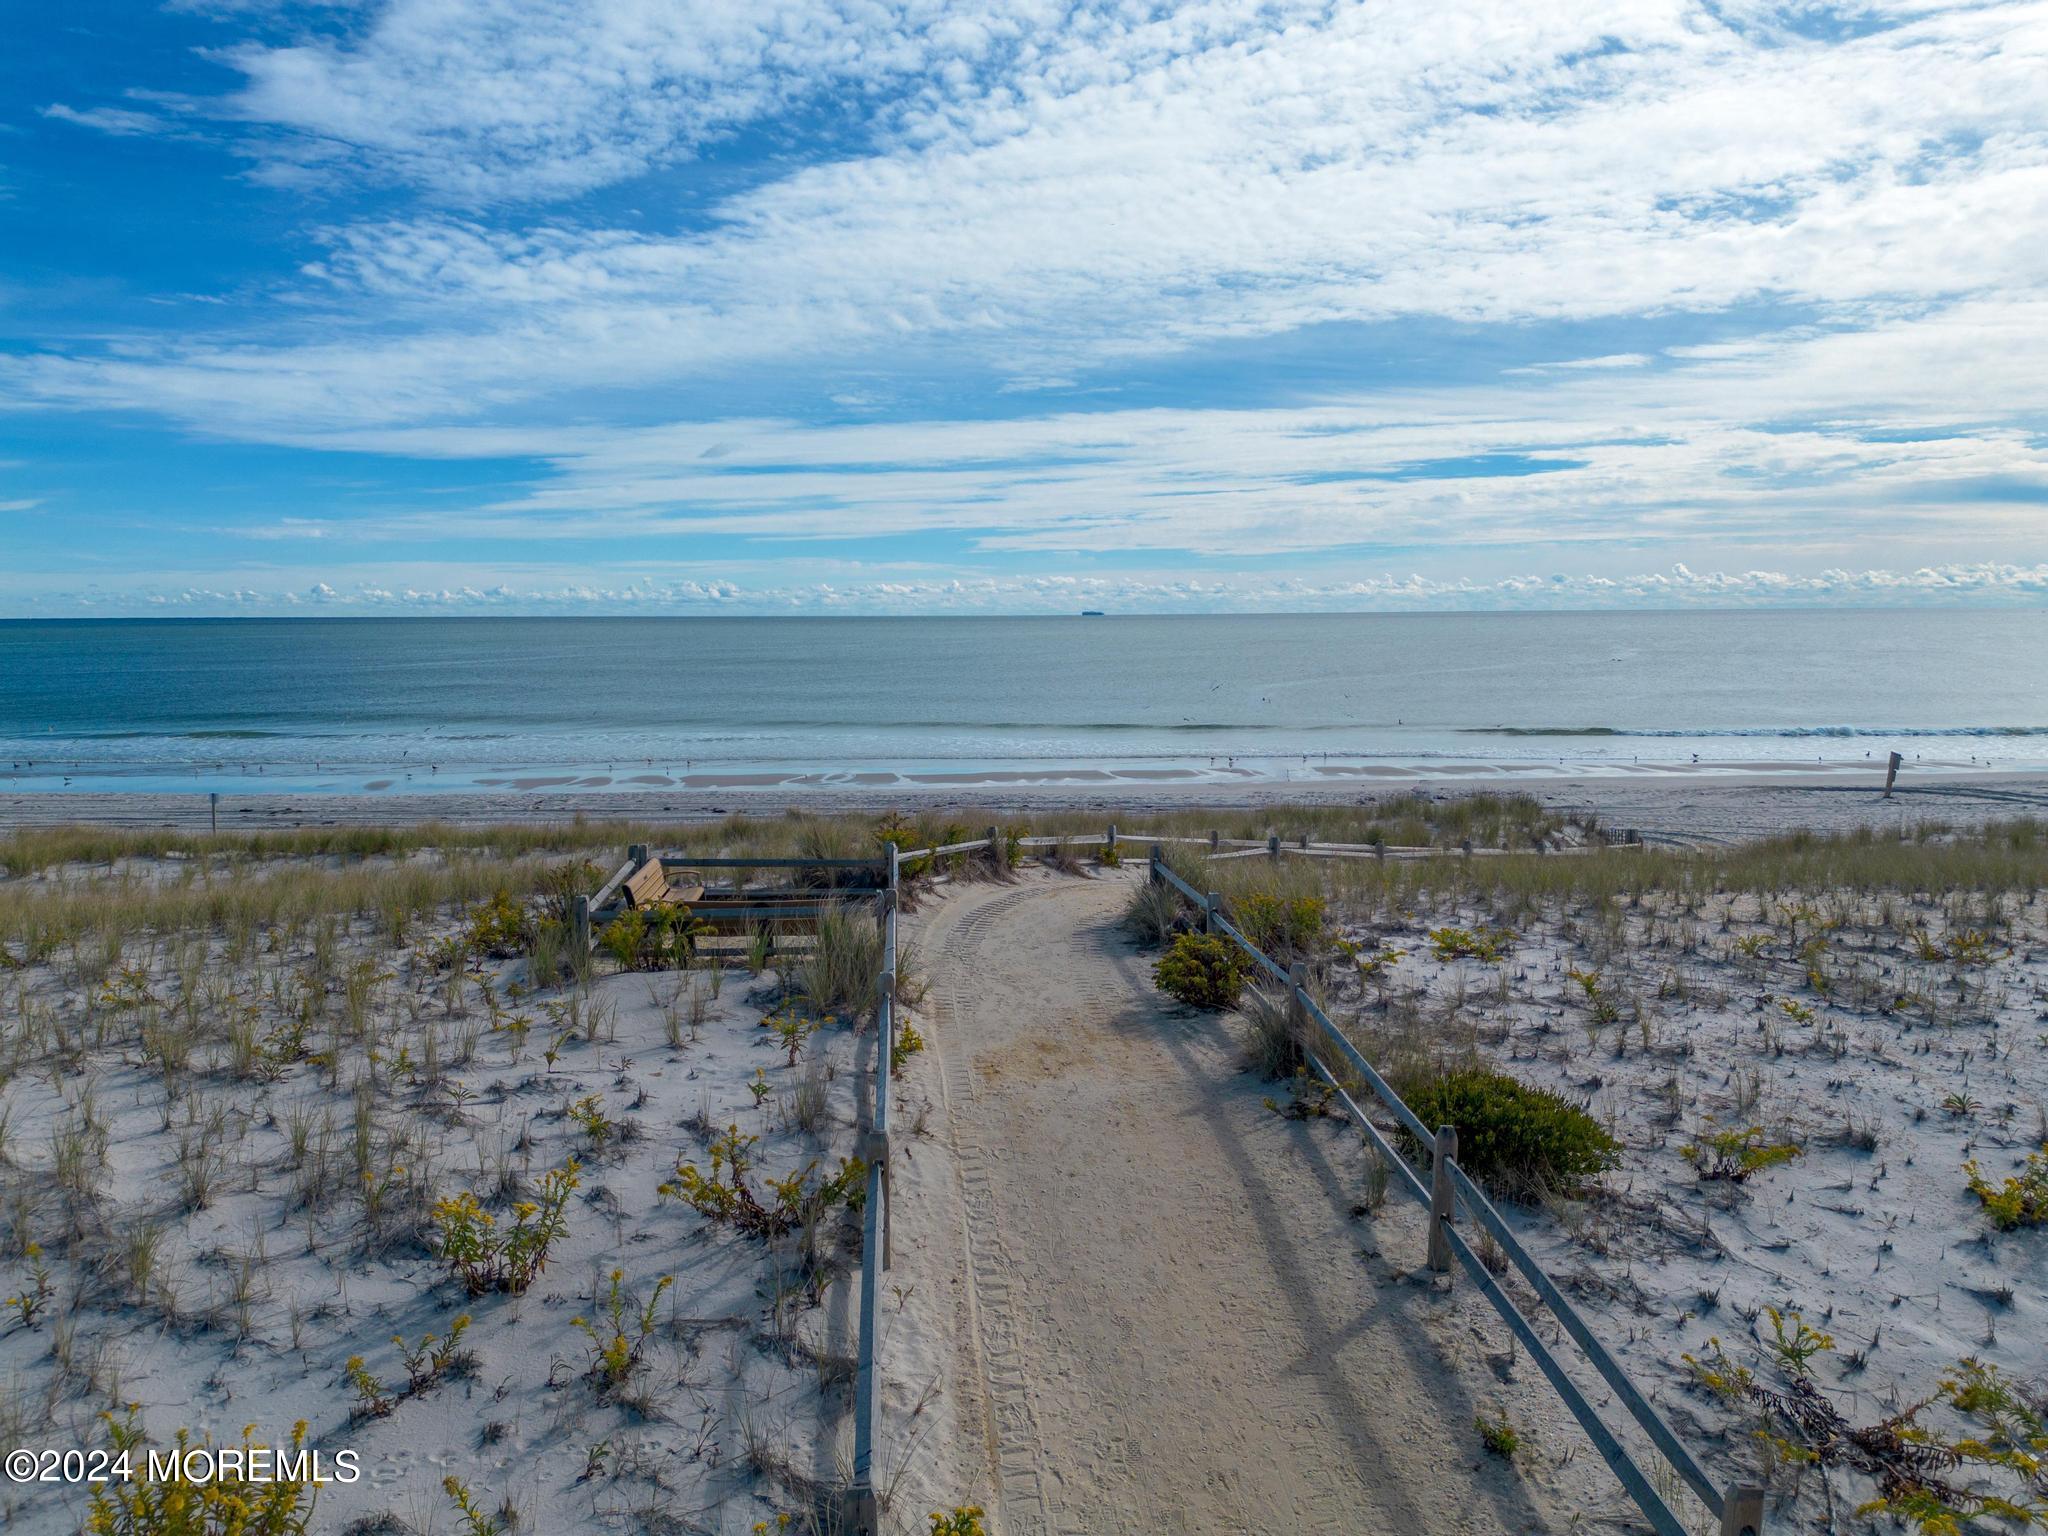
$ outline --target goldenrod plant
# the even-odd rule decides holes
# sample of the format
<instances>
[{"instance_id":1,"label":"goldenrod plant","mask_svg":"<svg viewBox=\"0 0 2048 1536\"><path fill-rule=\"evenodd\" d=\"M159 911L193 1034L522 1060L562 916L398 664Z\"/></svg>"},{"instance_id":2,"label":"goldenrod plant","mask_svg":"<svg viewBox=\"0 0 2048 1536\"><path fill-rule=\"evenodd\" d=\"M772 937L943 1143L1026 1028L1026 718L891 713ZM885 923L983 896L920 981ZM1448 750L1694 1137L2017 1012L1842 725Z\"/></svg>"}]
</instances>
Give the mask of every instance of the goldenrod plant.
<instances>
[{"instance_id":1,"label":"goldenrod plant","mask_svg":"<svg viewBox=\"0 0 2048 1536\"><path fill-rule=\"evenodd\" d=\"M96 1484L89 1497L84 1536L305 1536L312 1530L319 1484L299 1474L308 1426L302 1419L293 1428L285 1456L258 1454L274 1449L256 1439L256 1425L246 1426L239 1443L217 1448L209 1436L196 1440L182 1427L167 1450L175 1475L165 1478L133 1477ZM117 1449L136 1454L147 1444L131 1407L124 1416L103 1415ZM187 1451L235 1451L238 1457L206 1456L212 1473L200 1481L186 1479ZM260 1477L252 1470L260 1464L273 1469Z\"/></svg>"},{"instance_id":2,"label":"goldenrod plant","mask_svg":"<svg viewBox=\"0 0 2048 1536\"><path fill-rule=\"evenodd\" d=\"M566 1207L569 1197L580 1184L580 1162L573 1160L543 1176L534 1198L514 1203L510 1228L500 1229L497 1217L467 1192L437 1201L431 1212L437 1253L473 1295L494 1291L522 1294L546 1265L550 1248L567 1232Z\"/></svg>"},{"instance_id":3,"label":"goldenrod plant","mask_svg":"<svg viewBox=\"0 0 2048 1536\"><path fill-rule=\"evenodd\" d=\"M1977 1197L1995 1227L2003 1231L2048 1223L2048 1144L2028 1156L2020 1170L1996 1185L1984 1176L1977 1160L1969 1159L1963 1166L1970 1192Z\"/></svg>"},{"instance_id":4,"label":"goldenrod plant","mask_svg":"<svg viewBox=\"0 0 2048 1536\"><path fill-rule=\"evenodd\" d=\"M610 1272L608 1293L601 1299L595 1298L594 1317L576 1316L571 1324L584 1332L590 1341L590 1362L587 1374L602 1394L624 1385L641 1363L645 1348L656 1332L655 1312L662 1297L674 1284L674 1275L662 1275L644 1303L634 1306L624 1287L624 1271L616 1268Z\"/></svg>"}]
</instances>

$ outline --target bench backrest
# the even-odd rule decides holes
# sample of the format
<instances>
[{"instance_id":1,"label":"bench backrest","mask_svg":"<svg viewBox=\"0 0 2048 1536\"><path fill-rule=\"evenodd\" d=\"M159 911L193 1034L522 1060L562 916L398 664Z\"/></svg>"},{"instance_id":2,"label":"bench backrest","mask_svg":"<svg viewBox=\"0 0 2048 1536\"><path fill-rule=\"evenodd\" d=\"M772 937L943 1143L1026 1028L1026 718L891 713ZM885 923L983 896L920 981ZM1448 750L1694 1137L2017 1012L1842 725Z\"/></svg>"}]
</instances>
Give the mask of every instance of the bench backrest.
<instances>
[{"instance_id":1,"label":"bench backrest","mask_svg":"<svg viewBox=\"0 0 2048 1536\"><path fill-rule=\"evenodd\" d=\"M650 858L625 883L624 890L630 906L641 907L663 904L669 898L669 885L666 873L658 858Z\"/></svg>"}]
</instances>

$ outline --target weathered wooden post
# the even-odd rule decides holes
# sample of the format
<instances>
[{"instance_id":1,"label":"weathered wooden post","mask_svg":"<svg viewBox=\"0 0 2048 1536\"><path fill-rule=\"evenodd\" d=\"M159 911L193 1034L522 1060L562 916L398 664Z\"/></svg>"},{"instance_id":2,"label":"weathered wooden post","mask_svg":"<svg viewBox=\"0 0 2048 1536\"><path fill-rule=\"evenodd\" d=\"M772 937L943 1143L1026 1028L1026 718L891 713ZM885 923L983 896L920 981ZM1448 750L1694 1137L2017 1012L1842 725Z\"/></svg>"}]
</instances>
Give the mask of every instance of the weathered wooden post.
<instances>
[{"instance_id":1,"label":"weathered wooden post","mask_svg":"<svg viewBox=\"0 0 2048 1536\"><path fill-rule=\"evenodd\" d=\"M1223 903L1220 893L1211 891L1206 894L1204 906L1204 932L1212 934L1217 931L1217 924L1221 916Z\"/></svg>"},{"instance_id":2,"label":"weathered wooden post","mask_svg":"<svg viewBox=\"0 0 2048 1536\"><path fill-rule=\"evenodd\" d=\"M628 856L635 874L647 862L649 855L648 845L642 844L634 844L629 847Z\"/></svg>"},{"instance_id":3,"label":"weathered wooden post","mask_svg":"<svg viewBox=\"0 0 2048 1536\"><path fill-rule=\"evenodd\" d=\"M1005 867L1004 849L996 826L990 826L985 831L988 847L987 851L990 862L997 870Z\"/></svg>"},{"instance_id":4,"label":"weathered wooden post","mask_svg":"<svg viewBox=\"0 0 2048 1536\"><path fill-rule=\"evenodd\" d=\"M1387 856L1387 844L1382 840L1373 844L1375 857L1378 862L1385 863Z\"/></svg>"},{"instance_id":5,"label":"weathered wooden post","mask_svg":"<svg viewBox=\"0 0 2048 1536\"><path fill-rule=\"evenodd\" d=\"M1308 1019L1306 1001L1307 968L1304 962L1296 962L1289 967L1290 990L1288 1004L1288 1014L1290 1031L1297 1050L1305 1053L1308 1034Z\"/></svg>"},{"instance_id":6,"label":"weathered wooden post","mask_svg":"<svg viewBox=\"0 0 2048 1536\"><path fill-rule=\"evenodd\" d=\"M1310 845L1310 834L1305 831L1299 836L1299 845L1301 849L1305 851L1309 849Z\"/></svg>"},{"instance_id":7,"label":"weathered wooden post","mask_svg":"<svg viewBox=\"0 0 2048 1536\"><path fill-rule=\"evenodd\" d=\"M1280 856L1281 840L1277 832L1269 833L1267 841L1267 847L1269 858L1277 861Z\"/></svg>"},{"instance_id":8,"label":"weathered wooden post","mask_svg":"<svg viewBox=\"0 0 2048 1536\"><path fill-rule=\"evenodd\" d=\"M1473 841L1468 837L1461 839L1460 845L1461 851L1464 857L1470 858L1473 852Z\"/></svg>"},{"instance_id":9,"label":"weathered wooden post","mask_svg":"<svg viewBox=\"0 0 2048 1536\"><path fill-rule=\"evenodd\" d=\"M1211 830L1208 836L1209 846L1212 854L1220 850L1220 833L1215 830Z\"/></svg>"},{"instance_id":10,"label":"weathered wooden post","mask_svg":"<svg viewBox=\"0 0 2048 1536\"><path fill-rule=\"evenodd\" d=\"M1113 859L1116 854L1118 846L1118 835L1115 823L1109 823L1106 829L1105 840L1105 851Z\"/></svg>"},{"instance_id":11,"label":"weathered wooden post","mask_svg":"<svg viewBox=\"0 0 2048 1536\"><path fill-rule=\"evenodd\" d=\"M1458 1140L1455 1126L1440 1126L1435 1134L1431 1204L1431 1222L1428 1249L1428 1268L1434 1272L1448 1273L1453 1263L1447 1227L1454 1209L1454 1190L1450 1174L1450 1164L1456 1158Z\"/></svg>"},{"instance_id":12,"label":"weathered wooden post","mask_svg":"<svg viewBox=\"0 0 2048 1536\"><path fill-rule=\"evenodd\" d=\"M209 792L211 827L212 832L218 834L218 808L220 796L218 792Z\"/></svg>"},{"instance_id":13,"label":"weathered wooden post","mask_svg":"<svg viewBox=\"0 0 2048 1536\"><path fill-rule=\"evenodd\" d=\"M572 932L581 954L588 955L592 946L592 920L590 898L587 894L577 894L572 900L571 915Z\"/></svg>"},{"instance_id":14,"label":"weathered wooden post","mask_svg":"<svg viewBox=\"0 0 2048 1536\"><path fill-rule=\"evenodd\" d=\"M1148 857L1148 883L1156 885L1163 883L1161 871L1164 860L1163 846L1154 842L1150 847Z\"/></svg>"},{"instance_id":15,"label":"weathered wooden post","mask_svg":"<svg viewBox=\"0 0 2048 1536\"><path fill-rule=\"evenodd\" d=\"M1764 1490L1759 1486L1739 1484L1730 1487L1725 1494L1720 1536L1762 1536L1764 1521Z\"/></svg>"},{"instance_id":16,"label":"weathered wooden post","mask_svg":"<svg viewBox=\"0 0 2048 1536\"><path fill-rule=\"evenodd\" d=\"M1884 793L1883 798L1891 798L1897 775L1903 764L1903 758L1899 752L1894 751L1889 754Z\"/></svg>"}]
</instances>

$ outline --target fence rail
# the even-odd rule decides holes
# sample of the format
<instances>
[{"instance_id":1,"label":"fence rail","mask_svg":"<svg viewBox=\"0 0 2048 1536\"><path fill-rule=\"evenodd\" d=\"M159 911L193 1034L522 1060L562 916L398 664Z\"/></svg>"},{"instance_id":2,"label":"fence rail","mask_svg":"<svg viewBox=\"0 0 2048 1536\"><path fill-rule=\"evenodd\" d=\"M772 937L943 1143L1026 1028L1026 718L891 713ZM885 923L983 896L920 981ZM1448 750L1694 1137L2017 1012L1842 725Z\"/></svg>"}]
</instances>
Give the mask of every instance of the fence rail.
<instances>
[{"instance_id":1,"label":"fence rail","mask_svg":"<svg viewBox=\"0 0 2048 1536\"><path fill-rule=\"evenodd\" d=\"M880 1372L877 1358L880 1278L892 1259L893 1210L890 1183L890 1109L895 1030L899 856L894 844L887 847L886 885L877 897L883 944L882 968L877 980L877 1021L868 1130L862 1138L861 1155L867 1166L856 1378L851 1522L854 1536L875 1536L879 1528L879 1504L875 1474L876 1436L880 1413Z\"/></svg>"},{"instance_id":2,"label":"fence rail","mask_svg":"<svg viewBox=\"0 0 2048 1536\"><path fill-rule=\"evenodd\" d=\"M1296 1020L1315 1023L1321 1043L1375 1095L1417 1145L1432 1148L1431 1178L1427 1186L1405 1157L1355 1101L1348 1087L1312 1047L1307 1052L1311 1068L1329 1085L1409 1196L1430 1209L1429 1266L1445 1271L1455 1257L1529 1353L1659 1536L1687 1536L1684 1523L1487 1267L1455 1223L1459 1206L1493 1238L1676 1474L1721 1523L1722 1536L1759 1536L1763 1528L1763 1491L1746 1483L1720 1488L1596 1336L1456 1158L1456 1131L1450 1127L1428 1128L1308 993L1304 969L1287 970L1252 944L1225 916L1218 896L1196 890L1164 863L1163 849L1155 844L1149 859L1148 878L1177 892L1203 914L1205 929L1230 939L1257 967L1286 988Z\"/></svg>"}]
</instances>

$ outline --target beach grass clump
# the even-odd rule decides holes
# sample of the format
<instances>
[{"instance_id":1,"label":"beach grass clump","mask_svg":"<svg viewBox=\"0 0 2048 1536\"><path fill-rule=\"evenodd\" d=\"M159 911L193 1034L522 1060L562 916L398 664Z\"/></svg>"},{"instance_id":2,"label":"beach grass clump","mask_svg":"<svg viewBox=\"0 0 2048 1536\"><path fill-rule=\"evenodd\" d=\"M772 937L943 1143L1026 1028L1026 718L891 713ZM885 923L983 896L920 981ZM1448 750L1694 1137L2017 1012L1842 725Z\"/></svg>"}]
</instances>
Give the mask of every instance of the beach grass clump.
<instances>
[{"instance_id":1,"label":"beach grass clump","mask_svg":"<svg viewBox=\"0 0 2048 1536\"><path fill-rule=\"evenodd\" d=\"M1305 1047L1290 998L1284 994L1262 988L1254 988L1242 994L1238 1007L1246 1026L1246 1052L1250 1066L1267 1078L1289 1078L1304 1069L1306 1062Z\"/></svg>"},{"instance_id":2,"label":"beach grass clump","mask_svg":"<svg viewBox=\"0 0 2048 1536\"><path fill-rule=\"evenodd\" d=\"M1133 888L1121 918L1121 925L1141 946L1152 947L1165 943L1177 931L1182 922L1181 903L1178 893L1165 884L1148 881Z\"/></svg>"},{"instance_id":3,"label":"beach grass clump","mask_svg":"<svg viewBox=\"0 0 2048 1536\"><path fill-rule=\"evenodd\" d=\"M2048 1145L2027 1157L2019 1172L1994 1185L1983 1174L1977 1161L1971 1158L1963 1165L1969 1189L1977 1198L1995 1227L2004 1230L2048 1224Z\"/></svg>"},{"instance_id":4,"label":"beach grass clump","mask_svg":"<svg viewBox=\"0 0 2048 1536\"><path fill-rule=\"evenodd\" d=\"M1554 1091L1526 1084L1506 1073L1468 1064L1412 1077L1398 1085L1403 1098L1425 1126L1452 1125L1458 1133L1458 1163L1474 1178L1510 1198L1530 1200L1574 1191L1587 1180L1620 1165L1621 1145L1582 1105Z\"/></svg>"},{"instance_id":5,"label":"beach grass clump","mask_svg":"<svg viewBox=\"0 0 2048 1536\"><path fill-rule=\"evenodd\" d=\"M818 921L813 944L795 963L794 985L808 1008L819 1017L843 1016L859 1020L875 1008L884 952L884 936L880 925L865 911L846 909L826 912Z\"/></svg>"},{"instance_id":6,"label":"beach grass clump","mask_svg":"<svg viewBox=\"0 0 2048 1536\"><path fill-rule=\"evenodd\" d=\"M1245 961L1234 944L1219 936L1189 933L1177 936L1168 950L1153 966L1157 988L1185 1005L1213 1012L1236 1007L1245 981Z\"/></svg>"}]
</instances>

